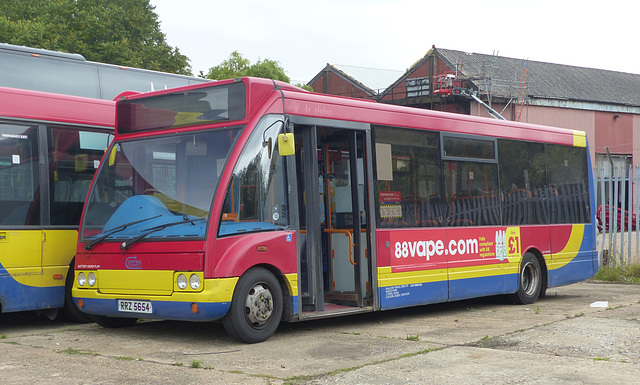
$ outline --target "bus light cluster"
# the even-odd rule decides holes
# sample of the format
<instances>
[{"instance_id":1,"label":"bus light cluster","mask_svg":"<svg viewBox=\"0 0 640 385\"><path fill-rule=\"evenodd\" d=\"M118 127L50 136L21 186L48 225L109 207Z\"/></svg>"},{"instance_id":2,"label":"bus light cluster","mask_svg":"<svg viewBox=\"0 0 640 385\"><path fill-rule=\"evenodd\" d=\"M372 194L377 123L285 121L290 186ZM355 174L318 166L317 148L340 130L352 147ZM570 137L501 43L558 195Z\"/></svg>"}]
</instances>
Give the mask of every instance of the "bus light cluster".
<instances>
[{"instance_id":1,"label":"bus light cluster","mask_svg":"<svg viewBox=\"0 0 640 385\"><path fill-rule=\"evenodd\" d=\"M80 272L79 274L78 272L77 280L78 286L83 287L87 286L89 287L93 287L96 285L97 279L96 275L94 272L90 272L86 275L85 272Z\"/></svg>"},{"instance_id":2,"label":"bus light cluster","mask_svg":"<svg viewBox=\"0 0 640 385\"><path fill-rule=\"evenodd\" d=\"M191 274L187 279L187 273L178 273L175 280L177 288L181 290L186 290L189 288L195 291L199 290L201 285L201 279L199 275L195 273L191 273Z\"/></svg>"}]
</instances>

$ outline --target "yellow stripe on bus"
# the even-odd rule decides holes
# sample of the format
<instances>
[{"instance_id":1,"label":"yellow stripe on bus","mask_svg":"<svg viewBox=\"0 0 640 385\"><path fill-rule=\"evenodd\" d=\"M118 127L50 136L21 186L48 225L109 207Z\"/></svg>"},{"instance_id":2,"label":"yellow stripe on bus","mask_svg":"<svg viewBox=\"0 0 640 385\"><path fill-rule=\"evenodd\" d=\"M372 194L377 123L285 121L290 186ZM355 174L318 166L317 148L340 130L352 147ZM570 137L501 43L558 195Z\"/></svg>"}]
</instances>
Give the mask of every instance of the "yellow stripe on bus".
<instances>
[{"instance_id":1,"label":"yellow stripe on bus","mask_svg":"<svg viewBox=\"0 0 640 385\"><path fill-rule=\"evenodd\" d=\"M85 298L100 299L128 299L151 300L174 302L189 302L212 303L231 302L233 296L233 292L238 281L237 277L230 278L208 279L204 280L204 288L201 292L185 291L175 291L169 295L156 295L139 292L132 292L125 294L122 292L118 294L108 294L100 293L95 289L91 289L74 287L74 296Z\"/></svg>"},{"instance_id":2,"label":"yellow stripe on bus","mask_svg":"<svg viewBox=\"0 0 640 385\"><path fill-rule=\"evenodd\" d=\"M298 276L295 272L291 274L285 274L286 284L287 282L287 287L291 296L295 296L294 297L298 295Z\"/></svg>"},{"instance_id":3,"label":"yellow stripe on bus","mask_svg":"<svg viewBox=\"0 0 640 385\"><path fill-rule=\"evenodd\" d=\"M75 254L77 239L77 230L0 230L0 263L6 270L8 274L21 284L33 287L56 287L64 285L70 262Z\"/></svg>"},{"instance_id":4,"label":"yellow stripe on bus","mask_svg":"<svg viewBox=\"0 0 640 385\"><path fill-rule=\"evenodd\" d=\"M497 264L477 265L465 267L461 267L449 269L449 280L460 279L464 279L485 277L502 275L513 274L518 274L519 270L520 258L517 259L513 258L513 262L510 262Z\"/></svg>"},{"instance_id":5,"label":"yellow stripe on bus","mask_svg":"<svg viewBox=\"0 0 640 385\"><path fill-rule=\"evenodd\" d=\"M378 273L379 287L385 287L410 284L434 282L446 281L446 280L475 278L502 275L511 274L518 274L520 259L515 259L511 262L507 262L498 264L480 265L447 269L440 269L399 272L393 273L391 267L382 267L378 268Z\"/></svg>"},{"instance_id":6,"label":"yellow stripe on bus","mask_svg":"<svg viewBox=\"0 0 640 385\"><path fill-rule=\"evenodd\" d=\"M392 267L378 267L378 287L384 287L395 286L399 285L420 283L446 281L447 279L447 270L443 269L423 270L392 273Z\"/></svg>"},{"instance_id":7,"label":"yellow stripe on bus","mask_svg":"<svg viewBox=\"0 0 640 385\"><path fill-rule=\"evenodd\" d=\"M586 133L582 131L578 131L574 130L573 133L573 145L577 147L586 147L587 140L586 135Z\"/></svg>"},{"instance_id":8,"label":"yellow stripe on bus","mask_svg":"<svg viewBox=\"0 0 640 385\"><path fill-rule=\"evenodd\" d=\"M47 267L34 269L32 268L27 269L13 268L10 272L11 277L17 282L23 285L33 287L55 287L64 286L68 270L68 266L54 266L52 267Z\"/></svg>"},{"instance_id":9,"label":"yellow stripe on bus","mask_svg":"<svg viewBox=\"0 0 640 385\"><path fill-rule=\"evenodd\" d=\"M559 252L553 254L551 260L547 259L547 264L548 270L554 270L565 266L573 260L577 256L583 241L585 225L583 224L576 224L572 226L571 234L564 248Z\"/></svg>"}]
</instances>

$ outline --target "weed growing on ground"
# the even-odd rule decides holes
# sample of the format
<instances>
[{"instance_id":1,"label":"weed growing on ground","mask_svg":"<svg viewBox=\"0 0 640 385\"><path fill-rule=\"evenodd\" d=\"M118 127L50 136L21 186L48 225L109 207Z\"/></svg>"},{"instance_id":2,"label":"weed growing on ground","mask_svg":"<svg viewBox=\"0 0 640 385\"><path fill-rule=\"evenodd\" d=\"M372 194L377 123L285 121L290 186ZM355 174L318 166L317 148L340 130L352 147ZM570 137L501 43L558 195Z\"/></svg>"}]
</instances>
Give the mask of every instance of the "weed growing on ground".
<instances>
[{"instance_id":1,"label":"weed growing on ground","mask_svg":"<svg viewBox=\"0 0 640 385\"><path fill-rule=\"evenodd\" d=\"M616 266L600 266L598 273L594 277L595 280L610 282L631 283L636 284L640 284L640 264L633 264L629 265L619 264Z\"/></svg>"}]
</instances>

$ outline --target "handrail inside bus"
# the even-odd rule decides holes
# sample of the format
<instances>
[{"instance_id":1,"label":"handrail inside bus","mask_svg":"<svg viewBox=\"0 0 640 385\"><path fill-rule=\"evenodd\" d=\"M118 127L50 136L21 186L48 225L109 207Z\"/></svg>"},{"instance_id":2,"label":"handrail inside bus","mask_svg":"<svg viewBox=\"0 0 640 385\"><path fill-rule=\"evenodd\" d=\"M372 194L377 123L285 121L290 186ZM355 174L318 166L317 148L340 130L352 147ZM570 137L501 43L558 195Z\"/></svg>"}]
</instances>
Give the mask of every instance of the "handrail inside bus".
<instances>
[{"instance_id":1,"label":"handrail inside bus","mask_svg":"<svg viewBox=\"0 0 640 385\"><path fill-rule=\"evenodd\" d=\"M353 236L352 232L354 232L350 229L324 229L324 232L329 233L337 233L344 234L348 237L349 245L349 259L351 264L355 266L356 262L354 261L353 252L353 248L355 245L353 242Z\"/></svg>"}]
</instances>

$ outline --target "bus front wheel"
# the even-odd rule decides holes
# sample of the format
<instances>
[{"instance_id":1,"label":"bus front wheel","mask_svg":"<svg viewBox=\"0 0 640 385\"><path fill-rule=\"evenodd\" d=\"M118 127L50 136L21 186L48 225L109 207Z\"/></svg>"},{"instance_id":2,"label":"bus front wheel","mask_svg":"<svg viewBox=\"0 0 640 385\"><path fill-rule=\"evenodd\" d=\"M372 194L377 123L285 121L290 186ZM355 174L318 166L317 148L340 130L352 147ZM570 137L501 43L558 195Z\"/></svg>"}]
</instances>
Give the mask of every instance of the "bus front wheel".
<instances>
[{"instance_id":1,"label":"bus front wheel","mask_svg":"<svg viewBox=\"0 0 640 385\"><path fill-rule=\"evenodd\" d=\"M255 343L264 341L274 334L281 320L283 309L283 295L277 278L267 269L257 267L251 269L241 276L235 289L228 314L223 319L223 324L229 336L246 343Z\"/></svg>"},{"instance_id":2,"label":"bus front wheel","mask_svg":"<svg viewBox=\"0 0 640 385\"><path fill-rule=\"evenodd\" d=\"M522 259L520 268L518 286L517 292L512 295L513 301L517 304L532 304L537 300L540 294L542 285L542 271L537 258L532 253L525 253Z\"/></svg>"}]
</instances>

